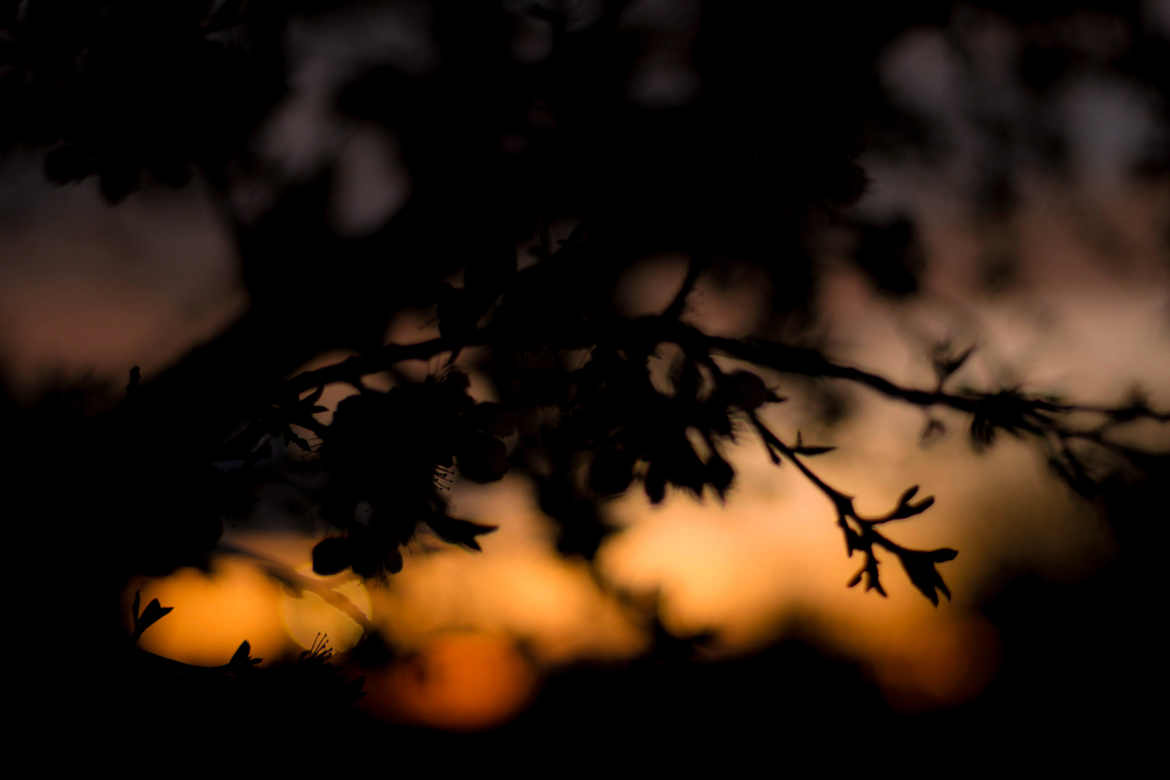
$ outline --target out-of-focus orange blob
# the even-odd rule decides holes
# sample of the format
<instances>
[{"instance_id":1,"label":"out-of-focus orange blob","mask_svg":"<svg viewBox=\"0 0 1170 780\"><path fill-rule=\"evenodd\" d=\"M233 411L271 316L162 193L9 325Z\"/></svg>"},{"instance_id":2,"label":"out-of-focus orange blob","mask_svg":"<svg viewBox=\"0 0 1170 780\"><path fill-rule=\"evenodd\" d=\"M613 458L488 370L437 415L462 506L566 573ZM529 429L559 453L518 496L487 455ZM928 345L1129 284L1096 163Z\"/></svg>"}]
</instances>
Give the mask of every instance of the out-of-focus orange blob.
<instances>
[{"instance_id":1,"label":"out-of-focus orange blob","mask_svg":"<svg viewBox=\"0 0 1170 780\"><path fill-rule=\"evenodd\" d=\"M536 685L536 674L530 663L507 638L480 633L461 632L436 635L417 655L392 667L380 680L366 683L367 703L382 715L398 720L447 729L481 729L500 724L520 711L528 701Z\"/></svg>"},{"instance_id":2,"label":"out-of-focus orange blob","mask_svg":"<svg viewBox=\"0 0 1170 780\"><path fill-rule=\"evenodd\" d=\"M135 582L125 596L127 615L136 590L141 589L142 607L156 597L164 607L173 607L172 611L146 630L138 643L145 650L172 659L200 666L216 666L226 663L242 642L248 640L254 657L271 658L278 656L289 646L276 606L279 590L265 575L247 562L230 558L217 559L211 576L193 568L181 569L166 577Z\"/></svg>"},{"instance_id":3,"label":"out-of-focus orange blob","mask_svg":"<svg viewBox=\"0 0 1170 780\"><path fill-rule=\"evenodd\" d=\"M902 710L917 711L958 704L971 699L983 691L996 672L999 659L999 643L994 629L988 622L975 617L950 620L940 618L934 621L921 621L905 632L884 637L883 646L870 648L868 657L878 682L891 705Z\"/></svg>"}]
</instances>

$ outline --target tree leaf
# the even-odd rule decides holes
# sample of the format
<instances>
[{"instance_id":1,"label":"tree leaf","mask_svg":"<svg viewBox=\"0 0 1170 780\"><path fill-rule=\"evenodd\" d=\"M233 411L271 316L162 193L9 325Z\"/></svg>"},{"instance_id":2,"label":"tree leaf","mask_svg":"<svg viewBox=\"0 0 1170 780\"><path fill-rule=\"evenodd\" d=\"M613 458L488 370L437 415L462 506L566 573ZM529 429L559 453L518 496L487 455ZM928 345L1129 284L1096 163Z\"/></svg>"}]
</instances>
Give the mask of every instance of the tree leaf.
<instances>
[{"instance_id":1,"label":"tree leaf","mask_svg":"<svg viewBox=\"0 0 1170 780\"><path fill-rule=\"evenodd\" d=\"M173 607L162 607L158 599L156 598L150 601L140 615L136 619L135 624L134 639L138 638L151 626L163 617L172 611Z\"/></svg>"},{"instance_id":2,"label":"tree leaf","mask_svg":"<svg viewBox=\"0 0 1170 780\"><path fill-rule=\"evenodd\" d=\"M441 539L449 543L460 545L475 551L482 551L476 537L496 531L498 526L481 524L466 520L443 515L436 515L428 519L427 523Z\"/></svg>"},{"instance_id":3,"label":"tree leaf","mask_svg":"<svg viewBox=\"0 0 1170 780\"><path fill-rule=\"evenodd\" d=\"M326 576L336 574L350 567L353 561L353 553L352 544L348 538L342 537L328 537L315 545L312 551L312 567L315 574Z\"/></svg>"}]
</instances>

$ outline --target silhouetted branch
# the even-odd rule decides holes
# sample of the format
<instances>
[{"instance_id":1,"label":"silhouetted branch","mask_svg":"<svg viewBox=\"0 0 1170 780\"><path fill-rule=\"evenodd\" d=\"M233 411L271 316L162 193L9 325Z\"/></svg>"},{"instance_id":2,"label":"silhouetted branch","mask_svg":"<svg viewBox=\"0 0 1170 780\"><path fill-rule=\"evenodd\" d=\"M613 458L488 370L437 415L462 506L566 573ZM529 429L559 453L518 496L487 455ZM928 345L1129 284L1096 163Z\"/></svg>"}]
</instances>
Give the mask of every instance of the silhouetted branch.
<instances>
[{"instance_id":1,"label":"silhouetted branch","mask_svg":"<svg viewBox=\"0 0 1170 780\"><path fill-rule=\"evenodd\" d=\"M1107 435L1113 427L1137 421L1167 423L1170 414L1151 409L1140 399L1118 407L1062 403L1051 396L1030 396L1013 389L955 393L945 390L945 382L970 354L970 350L946 359L935 388L929 390L903 386L872 372L831 361L817 350L758 339L736 339L712 336L678 319L701 268L694 261L676 296L662 315L610 322L607 326L564 331L554 349L594 348L602 339L629 350L631 355L650 354L658 343L676 343L690 357L709 368L717 386L730 382L715 357L728 357L783 373L850 382L870 389L891 399L925 409L941 407L969 415L972 444L978 448L990 445L999 431L1033 438L1048 450L1051 467L1078 492L1090 494L1095 483L1069 444L1073 441L1089 442L1135 463L1158 455L1113 440ZM913 502L918 487L909 488L891 511L879 516L861 516L855 508L852 497L826 483L803 460L831 449L805 446L799 437L792 446L778 437L760 420L753 405L779 399L762 396L750 404L739 403L776 464L788 459L833 505L850 554L862 551L867 561L851 585L866 577L867 587L885 594L878 577L875 547L897 555L914 584L935 604L939 593L950 594L934 566L955 556L950 549L922 551L902 547L877 530L880 525L921 514L933 504L933 496ZM384 370L398 361L427 358L460 346L443 338L410 345L389 345L373 355L354 358L292 378L286 390L297 393L333 380L357 384L363 374ZM715 453L704 477L698 477L698 464L677 467L690 470L691 476L675 476L680 484L696 489L707 479L722 495L732 476L713 476L721 460L708 432L708 442ZM468 334L463 343L507 347L507 334L496 332L491 324ZM651 500L661 499L663 472L652 469L646 480ZM1091 429L1073 427L1067 418L1092 414L1105 419ZM740 391L724 386L726 397L735 399ZM688 393L697 392L697 378L690 380ZM628 478L614 483L619 493Z\"/></svg>"},{"instance_id":2,"label":"silhouetted branch","mask_svg":"<svg viewBox=\"0 0 1170 780\"><path fill-rule=\"evenodd\" d=\"M722 355L778 372L825 379L836 379L860 385L895 400L923 408L942 407L974 416L979 425L1042 436L1050 432L1065 438L1085 439L1121 451L1125 446L1107 441L1100 430L1077 430L1056 423L1055 415L1098 414L1114 424L1142 421L1170 423L1170 411L1160 413L1139 402L1116 406L1061 403L1049 397L1031 396L1012 390L965 394L948 392L940 388L928 390L902 386L878 374L859 368L831 361L817 350L758 339L736 339L708 335L698 328L679 321L673 315L679 300L684 300L690 286L685 282L665 314L616 323L607 330L631 342L649 344L672 342L694 355ZM427 359L460 346L493 344L493 334L490 326L474 332L458 344L440 338L408 345L390 344L372 355L349 358L335 364L299 374L287 381L283 391L293 394L334 382L356 383L363 376L384 371L397 362ZM557 346L565 350L595 346L596 340L582 334Z\"/></svg>"},{"instance_id":3,"label":"silhouetted branch","mask_svg":"<svg viewBox=\"0 0 1170 780\"><path fill-rule=\"evenodd\" d=\"M245 557L256 563L267 576L299 595L303 591L308 591L320 597L328 604L352 619L366 632L374 631L375 627L368 618L348 597L319 581L301 574L281 562L262 555L246 548L221 541L218 546L221 551Z\"/></svg>"},{"instance_id":4,"label":"silhouetted branch","mask_svg":"<svg viewBox=\"0 0 1170 780\"><path fill-rule=\"evenodd\" d=\"M388 370L393 364L413 360L427 360L439 354L472 345L486 343L485 331L479 331L456 343L449 339L437 338L413 344L402 345L390 343L372 354L351 357L337 363L300 373L289 379L282 388L283 392L294 395L315 388L334 383L345 383L359 387L362 377Z\"/></svg>"}]
</instances>

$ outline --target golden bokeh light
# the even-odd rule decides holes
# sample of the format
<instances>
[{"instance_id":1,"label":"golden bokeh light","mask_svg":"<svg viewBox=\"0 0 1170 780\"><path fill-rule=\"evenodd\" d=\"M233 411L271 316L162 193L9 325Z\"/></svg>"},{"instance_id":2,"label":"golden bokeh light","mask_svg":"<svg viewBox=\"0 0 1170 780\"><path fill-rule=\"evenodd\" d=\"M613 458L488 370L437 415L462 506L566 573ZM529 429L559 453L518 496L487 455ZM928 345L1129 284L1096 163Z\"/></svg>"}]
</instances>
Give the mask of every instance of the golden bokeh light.
<instances>
[{"instance_id":1,"label":"golden bokeh light","mask_svg":"<svg viewBox=\"0 0 1170 780\"><path fill-rule=\"evenodd\" d=\"M128 616L135 592L141 588L141 605L157 597L163 607L173 607L172 611L148 629L138 642L142 649L175 660L199 666L217 666L227 663L243 640L249 641L253 657L268 659L280 656L289 646L277 609L278 587L258 569L247 561L231 557L220 557L215 560L210 574L186 567L165 577L145 579L132 583L125 596L126 612Z\"/></svg>"},{"instance_id":2,"label":"golden bokeh light","mask_svg":"<svg viewBox=\"0 0 1170 780\"><path fill-rule=\"evenodd\" d=\"M303 590L300 594L282 593L279 602L280 615L290 638L303 649L310 649L319 635L324 634L335 652L343 652L355 646L363 634L363 627L351 617L330 604L321 596L309 590ZM330 582L338 578L319 578L312 574L311 566L306 566L298 572L301 576L319 581L347 599L368 619L372 616L371 598L368 590L360 580L352 578L338 582Z\"/></svg>"},{"instance_id":3,"label":"golden bokeh light","mask_svg":"<svg viewBox=\"0 0 1170 780\"><path fill-rule=\"evenodd\" d=\"M474 556L458 550L409 560L406 567L388 586L373 593L380 626L397 645L413 649L423 647L436 633L467 628L509 635L523 642L541 663L557 664L585 658L626 658L638 652L645 643L637 628L616 602L602 594L583 563L564 560L548 549L503 549Z\"/></svg>"},{"instance_id":4,"label":"golden bokeh light","mask_svg":"<svg viewBox=\"0 0 1170 780\"><path fill-rule=\"evenodd\" d=\"M681 634L711 629L718 635L717 656L729 657L813 626L816 641L861 661L894 707L910 711L956 705L978 694L996 674L999 646L995 631L970 610L982 577L1010 547L1004 540L1027 538L1031 563L1050 561L1051 573L1088 564L1107 544L1075 519L1082 515L1023 446L1002 445L974 463L960 436L925 450L904 447L921 423L915 415L882 415L873 407L824 437L855 444L816 462L823 477L854 492L864 511L877 511L912 482L941 497L926 522L901 526L899 540L920 547L952 544L964 552L945 572L957 599L934 608L889 563L887 600L844 587L858 563L845 557L828 502L793 471L778 473L749 439L728 454L740 473L726 503L672 492L662 506L652 507L638 489L607 505L611 516L624 529L603 545L597 560L602 583L584 562L563 559L551 550L548 521L536 509L528 483L516 477L490 487L458 486L451 495L452 512L501 526L479 554L422 541L412 545L403 571L383 583L362 583L346 576L317 578L309 565L314 537L296 532L233 534L227 547L250 556L220 558L211 577L187 570L144 586L143 599L155 597L177 609L145 634L142 647L172 658L207 665L223 664L244 638L261 657L309 647L323 633L340 655L361 639L362 625L309 590L295 596L261 571L268 563L338 590L407 658L367 678L364 706L385 718L444 728L475 729L502 723L522 708L538 684L538 671L577 661L632 659L648 646L641 618L608 589L659 597L666 627ZM1000 493L1012 494L1012 512L997 505Z\"/></svg>"}]
</instances>

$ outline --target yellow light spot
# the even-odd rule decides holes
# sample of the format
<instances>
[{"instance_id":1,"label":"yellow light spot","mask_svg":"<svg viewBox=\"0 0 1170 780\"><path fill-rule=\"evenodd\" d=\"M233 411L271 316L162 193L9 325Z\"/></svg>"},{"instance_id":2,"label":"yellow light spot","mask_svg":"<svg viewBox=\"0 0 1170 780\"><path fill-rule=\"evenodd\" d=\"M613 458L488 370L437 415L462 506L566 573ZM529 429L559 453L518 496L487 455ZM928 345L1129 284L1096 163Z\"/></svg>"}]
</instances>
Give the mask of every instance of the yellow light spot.
<instances>
[{"instance_id":1,"label":"yellow light spot","mask_svg":"<svg viewBox=\"0 0 1170 780\"><path fill-rule=\"evenodd\" d=\"M343 652L354 646L361 638L364 629L353 618L329 603L318 594L305 590L299 597L286 592L280 598L279 611L289 637L302 648L310 649L317 634L326 634L330 645L336 652ZM304 577L328 584L337 594L346 597L368 620L372 614L370 593L359 579L332 583L339 578L321 578L314 576L310 564L299 571Z\"/></svg>"}]
</instances>

